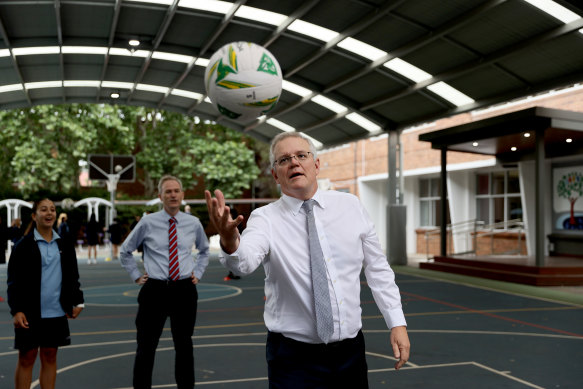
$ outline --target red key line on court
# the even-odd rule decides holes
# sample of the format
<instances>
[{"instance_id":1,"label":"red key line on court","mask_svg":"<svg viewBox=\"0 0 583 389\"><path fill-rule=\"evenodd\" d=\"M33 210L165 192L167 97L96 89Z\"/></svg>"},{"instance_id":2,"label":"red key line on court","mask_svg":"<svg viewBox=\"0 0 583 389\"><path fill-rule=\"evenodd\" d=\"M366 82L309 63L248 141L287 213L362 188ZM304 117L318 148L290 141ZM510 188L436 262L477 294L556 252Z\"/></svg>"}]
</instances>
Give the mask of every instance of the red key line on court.
<instances>
[{"instance_id":1,"label":"red key line on court","mask_svg":"<svg viewBox=\"0 0 583 389\"><path fill-rule=\"evenodd\" d=\"M407 292L401 291L401 294L416 298L422 300L424 300L451 307L498 319L519 324L557 333L571 336L583 338L583 335L562 330L537 324L527 322L520 320L502 316L495 314L482 311L443 301Z\"/></svg>"}]
</instances>

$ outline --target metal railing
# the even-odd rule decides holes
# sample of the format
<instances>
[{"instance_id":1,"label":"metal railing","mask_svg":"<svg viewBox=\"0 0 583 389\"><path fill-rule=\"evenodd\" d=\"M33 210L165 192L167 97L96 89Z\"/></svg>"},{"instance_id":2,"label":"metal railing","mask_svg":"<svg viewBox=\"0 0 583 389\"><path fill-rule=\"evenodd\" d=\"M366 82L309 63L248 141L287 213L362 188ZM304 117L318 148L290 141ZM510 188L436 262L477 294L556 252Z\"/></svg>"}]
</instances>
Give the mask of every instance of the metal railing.
<instances>
[{"instance_id":1,"label":"metal railing","mask_svg":"<svg viewBox=\"0 0 583 389\"><path fill-rule=\"evenodd\" d=\"M459 255L476 254L478 246L478 238L490 237L490 255L516 255L521 253L522 249L522 236L525 231L523 219L513 219L484 226L484 222L473 219L450 224L446 226L447 235L446 244L446 255ZM495 238L497 235L509 233L507 232L516 232L517 238L517 243L514 249L498 253L495 252ZM426 256L428 260L433 257L429 250L430 242L435 239L439 239L441 233L440 228L425 230ZM463 247L464 250L454 251L454 246Z\"/></svg>"}]
</instances>

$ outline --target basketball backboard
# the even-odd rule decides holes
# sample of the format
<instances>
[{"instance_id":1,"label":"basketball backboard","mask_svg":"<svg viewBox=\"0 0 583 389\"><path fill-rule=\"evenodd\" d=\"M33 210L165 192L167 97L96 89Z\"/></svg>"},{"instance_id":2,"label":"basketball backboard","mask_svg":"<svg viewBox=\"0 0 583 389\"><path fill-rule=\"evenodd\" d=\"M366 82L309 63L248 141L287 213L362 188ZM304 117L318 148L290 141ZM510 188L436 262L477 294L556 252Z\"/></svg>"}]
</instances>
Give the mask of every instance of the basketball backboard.
<instances>
[{"instance_id":1,"label":"basketball backboard","mask_svg":"<svg viewBox=\"0 0 583 389\"><path fill-rule=\"evenodd\" d=\"M109 179L108 175L120 174L119 182L135 182L135 157L131 155L92 154L88 154L89 176L89 180L107 180Z\"/></svg>"}]
</instances>

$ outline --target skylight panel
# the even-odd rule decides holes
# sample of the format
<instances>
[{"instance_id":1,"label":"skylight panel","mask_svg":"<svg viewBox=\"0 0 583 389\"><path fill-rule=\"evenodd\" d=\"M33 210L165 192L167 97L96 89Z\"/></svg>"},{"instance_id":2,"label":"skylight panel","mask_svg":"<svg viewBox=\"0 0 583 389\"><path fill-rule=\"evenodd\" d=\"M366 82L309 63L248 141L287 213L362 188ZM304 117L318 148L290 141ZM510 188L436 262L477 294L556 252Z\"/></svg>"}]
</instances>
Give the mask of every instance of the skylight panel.
<instances>
[{"instance_id":1,"label":"skylight panel","mask_svg":"<svg viewBox=\"0 0 583 389\"><path fill-rule=\"evenodd\" d=\"M234 4L225 1L213 0L181 0L178 5L181 7L195 9L212 12L223 14L226 14L231 8Z\"/></svg>"},{"instance_id":2,"label":"skylight panel","mask_svg":"<svg viewBox=\"0 0 583 389\"><path fill-rule=\"evenodd\" d=\"M153 92L165 94L168 93L169 89L168 87L164 87L155 85L147 84L137 84L136 87L137 90Z\"/></svg>"},{"instance_id":3,"label":"skylight panel","mask_svg":"<svg viewBox=\"0 0 583 389\"><path fill-rule=\"evenodd\" d=\"M528 3L538 8L566 24L568 24L582 17L552 0L523 0Z\"/></svg>"},{"instance_id":4,"label":"skylight panel","mask_svg":"<svg viewBox=\"0 0 583 389\"><path fill-rule=\"evenodd\" d=\"M204 67L208 66L209 60L208 58L197 58L196 62L194 63L198 66L200 66Z\"/></svg>"},{"instance_id":5,"label":"skylight panel","mask_svg":"<svg viewBox=\"0 0 583 389\"><path fill-rule=\"evenodd\" d=\"M125 89L132 89L134 85L133 83L128 82L108 81L103 81L101 85L106 88Z\"/></svg>"},{"instance_id":6,"label":"skylight panel","mask_svg":"<svg viewBox=\"0 0 583 389\"><path fill-rule=\"evenodd\" d=\"M337 46L357 54L372 61L376 60L389 54L373 46L361 41L355 39L350 37L348 37L340 42L339 42Z\"/></svg>"},{"instance_id":7,"label":"skylight panel","mask_svg":"<svg viewBox=\"0 0 583 389\"><path fill-rule=\"evenodd\" d=\"M349 120L363 128L371 133L375 133L381 131L382 129L381 127L363 116L355 112L352 112L345 116L345 118Z\"/></svg>"},{"instance_id":8,"label":"skylight panel","mask_svg":"<svg viewBox=\"0 0 583 389\"><path fill-rule=\"evenodd\" d=\"M447 100L457 106L461 106L469 104L475 102L473 99L454 88L444 82L438 82L427 87L429 90Z\"/></svg>"},{"instance_id":9,"label":"skylight panel","mask_svg":"<svg viewBox=\"0 0 583 389\"><path fill-rule=\"evenodd\" d=\"M131 2L149 3L151 4L170 5L172 4L173 0L126 0L124 1Z\"/></svg>"},{"instance_id":10,"label":"skylight panel","mask_svg":"<svg viewBox=\"0 0 583 389\"><path fill-rule=\"evenodd\" d=\"M133 52L127 49L123 48L113 48L113 47L109 49L109 54L112 55L135 57L145 58L149 56L150 55L150 51L144 50L139 50L133 51Z\"/></svg>"},{"instance_id":11,"label":"skylight panel","mask_svg":"<svg viewBox=\"0 0 583 389\"><path fill-rule=\"evenodd\" d=\"M284 80L282 82L282 88L297 95L304 97L309 95L312 94L312 91L308 89L294 83Z\"/></svg>"},{"instance_id":12,"label":"skylight panel","mask_svg":"<svg viewBox=\"0 0 583 389\"><path fill-rule=\"evenodd\" d=\"M315 95L311 100L316 103L323 106L328 109L332 111L337 113L341 113L347 111L348 109L344 106L322 95Z\"/></svg>"},{"instance_id":13,"label":"skylight panel","mask_svg":"<svg viewBox=\"0 0 583 389\"><path fill-rule=\"evenodd\" d=\"M13 48L12 51L15 56L33 55L52 54L59 54L61 49L57 46L46 46L44 47L31 47Z\"/></svg>"},{"instance_id":14,"label":"skylight panel","mask_svg":"<svg viewBox=\"0 0 583 389\"><path fill-rule=\"evenodd\" d=\"M298 19L293 22L288 26L288 30L290 30L322 41L327 42L335 38L339 34L336 32L328 29L308 22L303 21Z\"/></svg>"},{"instance_id":15,"label":"skylight panel","mask_svg":"<svg viewBox=\"0 0 583 389\"><path fill-rule=\"evenodd\" d=\"M25 89L29 90L32 89L53 88L58 88L62 87L63 83L59 80L60 81L45 81L41 82L25 83Z\"/></svg>"},{"instance_id":16,"label":"skylight panel","mask_svg":"<svg viewBox=\"0 0 583 389\"><path fill-rule=\"evenodd\" d=\"M96 80L65 80L62 84L66 87L99 87L100 83L100 81Z\"/></svg>"},{"instance_id":17,"label":"skylight panel","mask_svg":"<svg viewBox=\"0 0 583 389\"><path fill-rule=\"evenodd\" d=\"M8 49L1 49L0 52L0 57L6 57L10 56L10 50Z\"/></svg>"},{"instance_id":18,"label":"skylight panel","mask_svg":"<svg viewBox=\"0 0 583 389\"><path fill-rule=\"evenodd\" d=\"M0 93L23 90L23 88L21 84L9 84L11 85L6 85L0 86Z\"/></svg>"},{"instance_id":19,"label":"skylight panel","mask_svg":"<svg viewBox=\"0 0 583 389\"><path fill-rule=\"evenodd\" d=\"M162 60L185 63L188 64L194 60L194 57L185 55L171 53L154 51L152 55L152 58Z\"/></svg>"},{"instance_id":20,"label":"skylight panel","mask_svg":"<svg viewBox=\"0 0 583 389\"><path fill-rule=\"evenodd\" d=\"M199 93L195 92L178 89L175 89L171 91L171 95L175 95L195 100L199 100L203 95Z\"/></svg>"},{"instance_id":21,"label":"skylight panel","mask_svg":"<svg viewBox=\"0 0 583 389\"><path fill-rule=\"evenodd\" d=\"M319 149L323 147L323 143L304 133L302 133L305 137L309 138L317 149Z\"/></svg>"},{"instance_id":22,"label":"skylight panel","mask_svg":"<svg viewBox=\"0 0 583 389\"><path fill-rule=\"evenodd\" d=\"M243 5L235 12L235 16L268 24L278 26L284 22L287 18L286 16L281 14L257 8Z\"/></svg>"},{"instance_id":23,"label":"skylight panel","mask_svg":"<svg viewBox=\"0 0 583 389\"><path fill-rule=\"evenodd\" d=\"M432 78L432 75L405 61L397 57L387 62L383 65L389 69L417 83L424 81L428 79Z\"/></svg>"},{"instance_id":24,"label":"skylight panel","mask_svg":"<svg viewBox=\"0 0 583 389\"><path fill-rule=\"evenodd\" d=\"M294 132L295 128L274 118L270 118L266 120L267 123L282 130L286 132Z\"/></svg>"},{"instance_id":25,"label":"skylight panel","mask_svg":"<svg viewBox=\"0 0 583 389\"><path fill-rule=\"evenodd\" d=\"M63 54L90 54L103 55L107 54L107 47L81 46L63 46L61 50Z\"/></svg>"}]
</instances>

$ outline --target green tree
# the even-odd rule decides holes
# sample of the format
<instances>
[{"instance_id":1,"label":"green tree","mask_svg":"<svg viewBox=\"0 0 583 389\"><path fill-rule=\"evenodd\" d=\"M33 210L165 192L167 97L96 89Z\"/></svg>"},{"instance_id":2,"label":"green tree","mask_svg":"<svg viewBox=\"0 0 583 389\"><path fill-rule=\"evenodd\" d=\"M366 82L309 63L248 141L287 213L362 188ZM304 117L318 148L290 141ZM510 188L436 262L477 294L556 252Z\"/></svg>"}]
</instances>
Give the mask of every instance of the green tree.
<instances>
[{"instance_id":1,"label":"green tree","mask_svg":"<svg viewBox=\"0 0 583 389\"><path fill-rule=\"evenodd\" d=\"M3 183L17 184L24 196L40 190L57 191L69 191L78 187L79 161L85 159L88 153L106 149L111 143L109 134L116 133L115 141L121 143L116 147L130 149L131 139L127 136L130 132L123 122L114 106L73 104L58 106L39 106L22 110L0 111L0 142L2 146L0 160L2 167L1 179Z\"/></svg>"},{"instance_id":2,"label":"green tree","mask_svg":"<svg viewBox=\"0 0 583 389\"><path fill-rule=\"evenodd\" d=\"M563 175L558 183L557 188L558 195L561 197L567 198L570 203L570 224L573 225L575 224L574 212L574 205L579 197L583 196L583 174L576 172L572 172L565 175Z\"/></svg>"},{"instance_id":3,"label":"green tree","mask_svg":"<svg viewBox=\"0 0 583 389\"><path fill-rule=\"evenodd\" d=\"M203 123L195 118L175 113L139 107L104 105L71 104L60 106L37 106L27 110L0 111L0 177L3 183L16 184L24 195L41 190L68 192L77 187L80 170L79 161L86 159L88 154L135 154L139 174L139 179L146 189L145 197L152 197L156 192L155 184L164 173L171 173L181 178L187 188L195 188L199 183L210 189L221 188L227 197L236 197L248 188L260 172L255 162L254 146L256 142L243 134L215 124Z\"/></svg>"}]
</instances>

